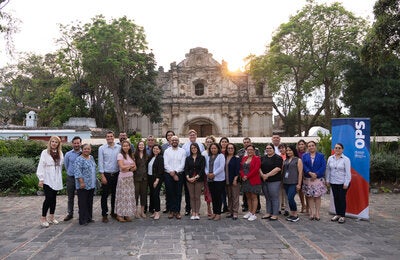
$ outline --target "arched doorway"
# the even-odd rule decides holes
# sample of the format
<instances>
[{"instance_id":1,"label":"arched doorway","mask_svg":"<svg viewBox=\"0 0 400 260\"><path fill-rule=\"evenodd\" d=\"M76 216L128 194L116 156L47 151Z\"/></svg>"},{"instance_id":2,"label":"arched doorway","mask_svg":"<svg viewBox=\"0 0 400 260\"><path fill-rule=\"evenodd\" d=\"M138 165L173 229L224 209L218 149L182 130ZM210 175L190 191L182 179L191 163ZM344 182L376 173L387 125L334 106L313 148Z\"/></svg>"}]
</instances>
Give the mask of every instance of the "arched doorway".
<instances>
[{"instance_id":1,"label":"arched doorway","mask_svg":"<svg viewBox=\"0 0 400 260\"><path fill-rule=\"evenodd\" d=\"M184 130L186 134L190 128L196 130L198 138L199 137L205 137L211 135L215 135L219 132L215 124L210 120L206 118L199 118L188 121L185 125Z\"/></svg>"}]
</instances>

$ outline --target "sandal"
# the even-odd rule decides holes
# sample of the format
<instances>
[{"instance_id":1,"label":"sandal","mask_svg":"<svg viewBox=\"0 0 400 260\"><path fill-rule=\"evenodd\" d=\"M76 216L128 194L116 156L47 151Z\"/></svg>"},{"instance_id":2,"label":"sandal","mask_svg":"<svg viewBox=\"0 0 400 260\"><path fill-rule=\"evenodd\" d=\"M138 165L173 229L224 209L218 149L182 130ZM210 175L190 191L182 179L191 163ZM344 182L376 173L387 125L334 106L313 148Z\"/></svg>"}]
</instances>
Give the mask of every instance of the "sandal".
<instances>
[{"instance_id":1,"label":"sandal","mask_svg":"<svg viewBox=\"0 0 400 260\"><path fill-rule=\"evenodd\" d=\"M340 217L338 220L338 223L342 224L345 223L345 218L344 217Z\"/></svg>"},{"instance_id":2,"label":"sandal","mask_svg":"<svg viewBox=\"0 0 400 260\"><path fill-rule=\"evenodd\" d=\"M271 217L271 215L264 215L264 217L263 215L261 219L270 219Z\"/></svg>"},{"instance_id":3,"label":"sandal","mask_svg":"<svg viewBox=\"0 0 400 260\"><path fill-rule=\"evenodd\" d=\"M278 220L278 217L272 217L272 215L269 219L270 221L274 221Z\"/></svg>"}]
</instances>

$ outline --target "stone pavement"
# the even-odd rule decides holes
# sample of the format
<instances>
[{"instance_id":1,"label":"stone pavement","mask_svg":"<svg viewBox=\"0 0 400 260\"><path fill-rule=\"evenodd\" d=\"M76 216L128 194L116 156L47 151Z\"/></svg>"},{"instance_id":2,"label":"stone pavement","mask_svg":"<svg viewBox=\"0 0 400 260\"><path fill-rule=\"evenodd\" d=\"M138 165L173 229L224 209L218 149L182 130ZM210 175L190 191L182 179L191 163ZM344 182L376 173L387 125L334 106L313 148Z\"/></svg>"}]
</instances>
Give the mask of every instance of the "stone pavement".
<instances>
[{"instance_id":1,"label":"stone pavement","mask_svg":"<svg viewBox=\"0 0 400 260\"><path fill-rule=\"evenodd\" d=\"M76 217L69 222L64 222L46 229L39 226L39 218L43 197L0 197L0 259L152 259L305 259L399 259L400 251L400 211L400 194L370 194L370 222L347 218L346 224L331 223L328 211L328 195L324 196L323 200L321 221L310 221L305 214L300 214L300 221L296 223L287 222L282 215L278 221L261 220L262 212L256 221L250 222L241 218L236 221L224 218L220 221L210 221L203 215L200 221L192 220L183 216L182 220L168 219L164 213L159 221L151 219L136 219L129 223L122 223L112 220L108 224L101 223L100 204L100 196L95 196L94 213L96 222L85 226L80 226ZM60 221L65 216L67 201L66 196L58 196L56 215ZM201 212L205 213L205 202ZM265 209L263 198L261 207Z\"/></svg>"}]
</instances>

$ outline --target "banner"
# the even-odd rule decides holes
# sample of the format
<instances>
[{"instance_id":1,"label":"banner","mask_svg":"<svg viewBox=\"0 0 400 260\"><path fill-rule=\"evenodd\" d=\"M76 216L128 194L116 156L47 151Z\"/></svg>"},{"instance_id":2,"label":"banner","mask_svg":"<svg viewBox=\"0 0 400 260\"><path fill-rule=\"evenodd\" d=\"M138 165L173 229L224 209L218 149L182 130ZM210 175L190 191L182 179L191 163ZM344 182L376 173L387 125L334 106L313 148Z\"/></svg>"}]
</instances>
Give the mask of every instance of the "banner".
<instances>
[{"instance_id":1,"label":"banner","mask_svg":"<svg viewBox=\"0 0 400 260\"><path fill-rule=\"evenodd\" d=\"M347 193L346 202L346 216L356 217L362 219L369 219L369 191L370 169L370 118L341 118L339 119L332 119L332 145L331 147L333 155L334 144L338 143L342 143L344 147L343 153L351 160L351 181L349 189ZM330 207L330 212L334 214L335 211L332 194L331 196Z\"/></svg>"}]
</instances>

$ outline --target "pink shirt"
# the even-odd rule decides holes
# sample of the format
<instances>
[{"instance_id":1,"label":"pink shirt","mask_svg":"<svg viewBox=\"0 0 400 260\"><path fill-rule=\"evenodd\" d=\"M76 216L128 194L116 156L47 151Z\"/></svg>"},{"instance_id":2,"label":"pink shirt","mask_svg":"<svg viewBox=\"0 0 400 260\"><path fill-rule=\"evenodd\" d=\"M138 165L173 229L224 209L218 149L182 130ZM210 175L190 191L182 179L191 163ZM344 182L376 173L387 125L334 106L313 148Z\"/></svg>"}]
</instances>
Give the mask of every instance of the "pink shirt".
<instances>
[{"instance_id":1,"label":"pink shirt","mask_svg":"<svg viewBox=\"0 0 400 260\"><path fill-rule=\"evenodd\" d=\"M121 160L123 161L123 165L130 165L134 162L132 158L128 155L127 154L127 159L124 159L123 155L120 152L117 157L118 162L119 161ZM133 176L133 172L131 171L120 171L119 176L120 177L129 177Z\"/></svg>"}]
</instances>

